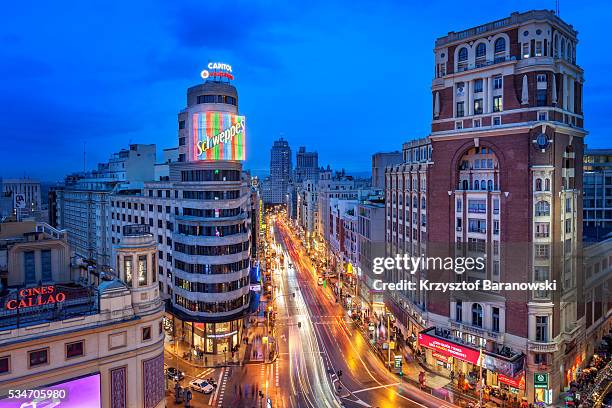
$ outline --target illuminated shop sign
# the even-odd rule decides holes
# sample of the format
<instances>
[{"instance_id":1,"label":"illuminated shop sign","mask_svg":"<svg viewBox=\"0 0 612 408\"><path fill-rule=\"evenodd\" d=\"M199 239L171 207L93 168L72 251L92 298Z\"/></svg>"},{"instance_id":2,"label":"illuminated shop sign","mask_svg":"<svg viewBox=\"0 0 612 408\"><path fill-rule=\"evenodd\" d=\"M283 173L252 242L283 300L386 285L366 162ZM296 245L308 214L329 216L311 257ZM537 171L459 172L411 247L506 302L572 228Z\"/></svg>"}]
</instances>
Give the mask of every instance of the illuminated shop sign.
<instances>
[{"instance_id":1,"label":"illuminated shop sign","mask_svg":"<svg viewBox=\"0 0 612 408\"><path fill-rule=\"evenodd\" d=\"M506 384L512 387L523 390L525 389L525 378L524 374L522 375L517 379L509 377L506 376L502 374L498 374L498 381L502 383Z\"/></svg>"},{"instance_id":2,"label":"illuminated shop sign","mask_svg":"<svg viewBox=\"0 0 612 408\"><path fill-rule=\"evenodd\" d=\"M194 160L245 160L245 117L229 113L219 112L199 112L193 114L192 124L194 143Z\"/></svg>"},{"instance_id":3,"label":"illuminated shop sign","mask_svg":"<svg viewBox=\"0 0 612 408\"><path fill-rule=\"evenodd\" d=\"M18 298L9 300L6 303L5 308L9 310L22 309L37 306L49 305L57 303L61 303L65 301L66 297L65 293L56 291L56 287L52 285L48 286L21 289L18 294Z\"/></svg>"},{"instance_id":4,"label":"illuminated shop sign","mask_svg":"<svg viewBox=\"0 0 612 408\"><path fill-rule=\"evenodd\" d=\"M36 389L20 390L19 389L9 390L10 393L0 398L0 408L50 408L54 407L63 408L101 408L100 373L95 374L75 379L71 379L63 382L41 387Z\"/></svg>"},{"instance_id":5,"label":"illuminated shop sign","mask_svg":"<svg viewBox=\"0 0 612 408\"><path fill-rule=\"evenodd\" d=\"M450 357L454 357L473 364L478 365L480 355L479 351L468 347L434 337L423 333L419 333L418 338L419 345L435 350L438 354L444 355Z\"/></svg>"},{"instance_id":6,"label":"illuminated shop sign","mask_svg":"<svg viewBox=\"0 0 612 408\"><path fill-rule=\"evenodd\" d=\"M231 65L223 63L215 62L210 62L207 67L207 69L202 70L200 76L201 74L202 79L215 78L226 78L232 81L234 78Z\"/></svg>"}]
</instances>

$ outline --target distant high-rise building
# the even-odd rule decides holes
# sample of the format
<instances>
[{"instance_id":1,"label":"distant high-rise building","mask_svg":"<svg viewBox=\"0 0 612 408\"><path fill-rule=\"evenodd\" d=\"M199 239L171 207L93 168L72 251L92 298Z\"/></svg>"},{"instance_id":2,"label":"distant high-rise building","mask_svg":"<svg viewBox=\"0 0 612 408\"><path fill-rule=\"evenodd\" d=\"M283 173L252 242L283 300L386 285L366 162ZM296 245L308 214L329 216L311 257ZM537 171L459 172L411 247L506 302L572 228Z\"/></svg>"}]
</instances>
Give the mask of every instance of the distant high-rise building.
<instances>
[{"instance_id":1,"label":"distant high-rise building","mask_svg":"<svg viewBox=\"0 0 612 408\"><path fill-rule=\"evenodd\" d=\"M318 164L318 152L307 152L305 147L301 146L296 154L296 165L294 173L293 181L300 183L306 180L311 180L316 183L318 180L319 169Z\"/></svg>"},{"instance_id":2,"label":"distant high-rise building","mask_svg":"<svg viewBox=\"0 0 612 408\"><path fill-rule=\"evenodd\" d=\"M279 140L275 141L271 149L270 172L270 188L267 195L264 195L264 202L267 204L281 204L286 202L286 196L292 173L292 163L291 150L288 142L281 137Z\"/></svg>"},{"instance_id":3,"label":"distant high-rise building","mask_svg":"<svg viewBox=\"0 0 612 408\"><path fill-rule=\"evenodd\" d=\"M398 151L392 152L383 152L375 153L372 157L372 189L384 189L385 184L385 169L387 166L399 164L402 162L402 153Z\"/></svg>"},{"instance_id":4,"label":"distant high-rise building","mask_svg":"<svg viewBox=\"0 0 612 408\"><path fill-rule=\"evenodd\" d=\"M0 179L0 195L4 197L5 204L0 206L0 217L11 215L7 213L9 209L12 213L19 212L19 218L34 215L41 210L41 186L39 181L26 178L20 179Z\"/></svg>"},{"instance_id":5,"label":"distant high-rise building","mask_svg":"<svg viewBox=\"0 0 612 408\"><path fill-rule=\"evenodd\" d=\"M600 240L612 231L612 149L586 149L584 156L584 182L583 205L584 235L586 240Z\"/></svg>"}]
</instances>

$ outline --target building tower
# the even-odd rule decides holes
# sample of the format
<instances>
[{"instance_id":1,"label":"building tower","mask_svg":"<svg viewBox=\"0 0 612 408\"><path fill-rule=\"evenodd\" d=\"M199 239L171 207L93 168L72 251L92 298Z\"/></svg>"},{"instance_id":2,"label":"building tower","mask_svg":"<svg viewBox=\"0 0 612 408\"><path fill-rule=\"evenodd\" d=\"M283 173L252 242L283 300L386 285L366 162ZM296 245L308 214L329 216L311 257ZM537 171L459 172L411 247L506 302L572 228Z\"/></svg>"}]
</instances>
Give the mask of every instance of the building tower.
<instances>
[{"instance_id":1,"label":"building tower","mask_svg":"<svg viewBox=\"0 0 612 408\"><path fill-rule=\"evenodd\" d=\"M159 288L168 302L167 310L173 318L172 335L185 342L184 347L191 347L194 355L203 359L204 354L227 354L240 343L244 317L250 313L251 189L249 176L242 173L242 161L245 157L245 117L238 115L238 98L236 88L227 81L217 80L215 74L229 74L231 67L225 69L209 72L205 82L187 89L187 105L178 115L179 161L168 163L168 177L160 181L144 183L143 191L119 191L112 197L114 240L120 239L118 232L124 221L148 224L157 242Z\"/></svg>"},{"instance_id":2,"label":"building tower","mask_svg":"<svg viewBox=\"0 0 612 408\"><path fill-rule=\"evenodd\" d=\"M270 193L268 197L264 197L265 204L282 204L286 202L286 196L292 173L292 159L291 150L288 142L281 137L279 140L275 141L271 149L270 172Z\"/></svg>"},{"instance_id":3,"label":"building tower","mask_svg":"<svg viewBox=\"0 0 612 408\"><path fill-rule=\"evenodd\" d=\"M489 281L509 283L557 281L557 290L430 293L419 291L395 294L386 298L387 306L399 317L409 334L419 334L419 343L426 351L428 365L457 374L478 370L479 349L484 350L483 379L487 385L500 385L531 401L554 403L575 377L585 355L578 337L584 322L584 309L577 300L582 288L580 245L582 238L582 161L584 136L582 99L583 71L576 63L577 31L549 10L536 10L522 13L438 38L435 45L435 77L432 82L432 129L429 137L404 144L404 163L386 170L387 241L393 253L405 251L415 255L466 257L485 257L486 263L483 271L443 275L429 269L408 277L397 271L395 278L418 279L445 280ZM441 355L429 347L435 340L464 351L462 358L455 356L436 365Z\"/></svg>"}]
</instances>

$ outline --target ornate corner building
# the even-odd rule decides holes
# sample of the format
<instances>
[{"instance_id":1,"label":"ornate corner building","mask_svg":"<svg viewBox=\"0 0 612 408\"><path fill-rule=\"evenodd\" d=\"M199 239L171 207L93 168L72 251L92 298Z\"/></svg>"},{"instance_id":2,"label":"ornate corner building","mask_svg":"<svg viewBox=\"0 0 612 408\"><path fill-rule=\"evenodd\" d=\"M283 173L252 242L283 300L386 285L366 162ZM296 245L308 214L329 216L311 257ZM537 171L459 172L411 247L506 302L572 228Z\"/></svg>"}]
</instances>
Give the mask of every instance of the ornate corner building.
<instances>
[{"instance_id":1,"label":"ornate corner building","mask_svg":"<svg viewBox=\"0 0 612 408\"><path fill-rule=\"evenodd\" d=\"M477 370L479 350L483 349L484 382L489 385L503 385L517 396L548 403L555 402L586 358L582 342L584 320L581 253L582 231L582 160L585 134L582 109L583 70L576 64L577 31L549 10L512 13L509 17L438 38L434 46L435 66L432 84L432 123L430 136L403 144L403 163L386 169L386 236L388 254L486 256L484 272L470 272L461 276L437 275L431 271L420 271L413 276L397 270L390 273L391 279L486 280L501 282L557 282L556 291L486 291L449 293L410 291L391 294L384 300L407 335L421 336L420 344L431 367L445 373L472 373ZM432 339L463 351L463 357L450 357L427 346Z\"/></svg>"}]
</instances>

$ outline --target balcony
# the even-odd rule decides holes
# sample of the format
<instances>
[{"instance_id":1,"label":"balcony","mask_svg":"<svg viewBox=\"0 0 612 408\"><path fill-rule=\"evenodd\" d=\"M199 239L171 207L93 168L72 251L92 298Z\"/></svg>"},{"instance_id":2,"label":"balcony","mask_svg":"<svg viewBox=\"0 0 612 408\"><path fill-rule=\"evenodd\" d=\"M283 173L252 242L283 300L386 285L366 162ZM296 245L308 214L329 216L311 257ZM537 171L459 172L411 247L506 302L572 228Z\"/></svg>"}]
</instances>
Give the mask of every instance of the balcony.
<instances>
[{"instance_id":1,"label":"balcony","mask_svg":"<svg viewBox=\"0 0 612 408\"><path fill-rule=\"evenodd\" d=\"M510 61L516 61L516 57L512 56L497 57L493 60L483 61L476 64L469 64L458 66L457 73L460 73L491 66Z\"/></svg>"},{"instance_id":2,"label":"balcony","mask_svg":"<svg viewBox=\"0 0 612 408\"><path fill-rule=\"evenodd\" d=\"M528 343L528 350L533 352L542 353L553 353L558 351L560 346L555 342L547 342L531 341L531 339Z\"/></svg>"}]
</instances>

